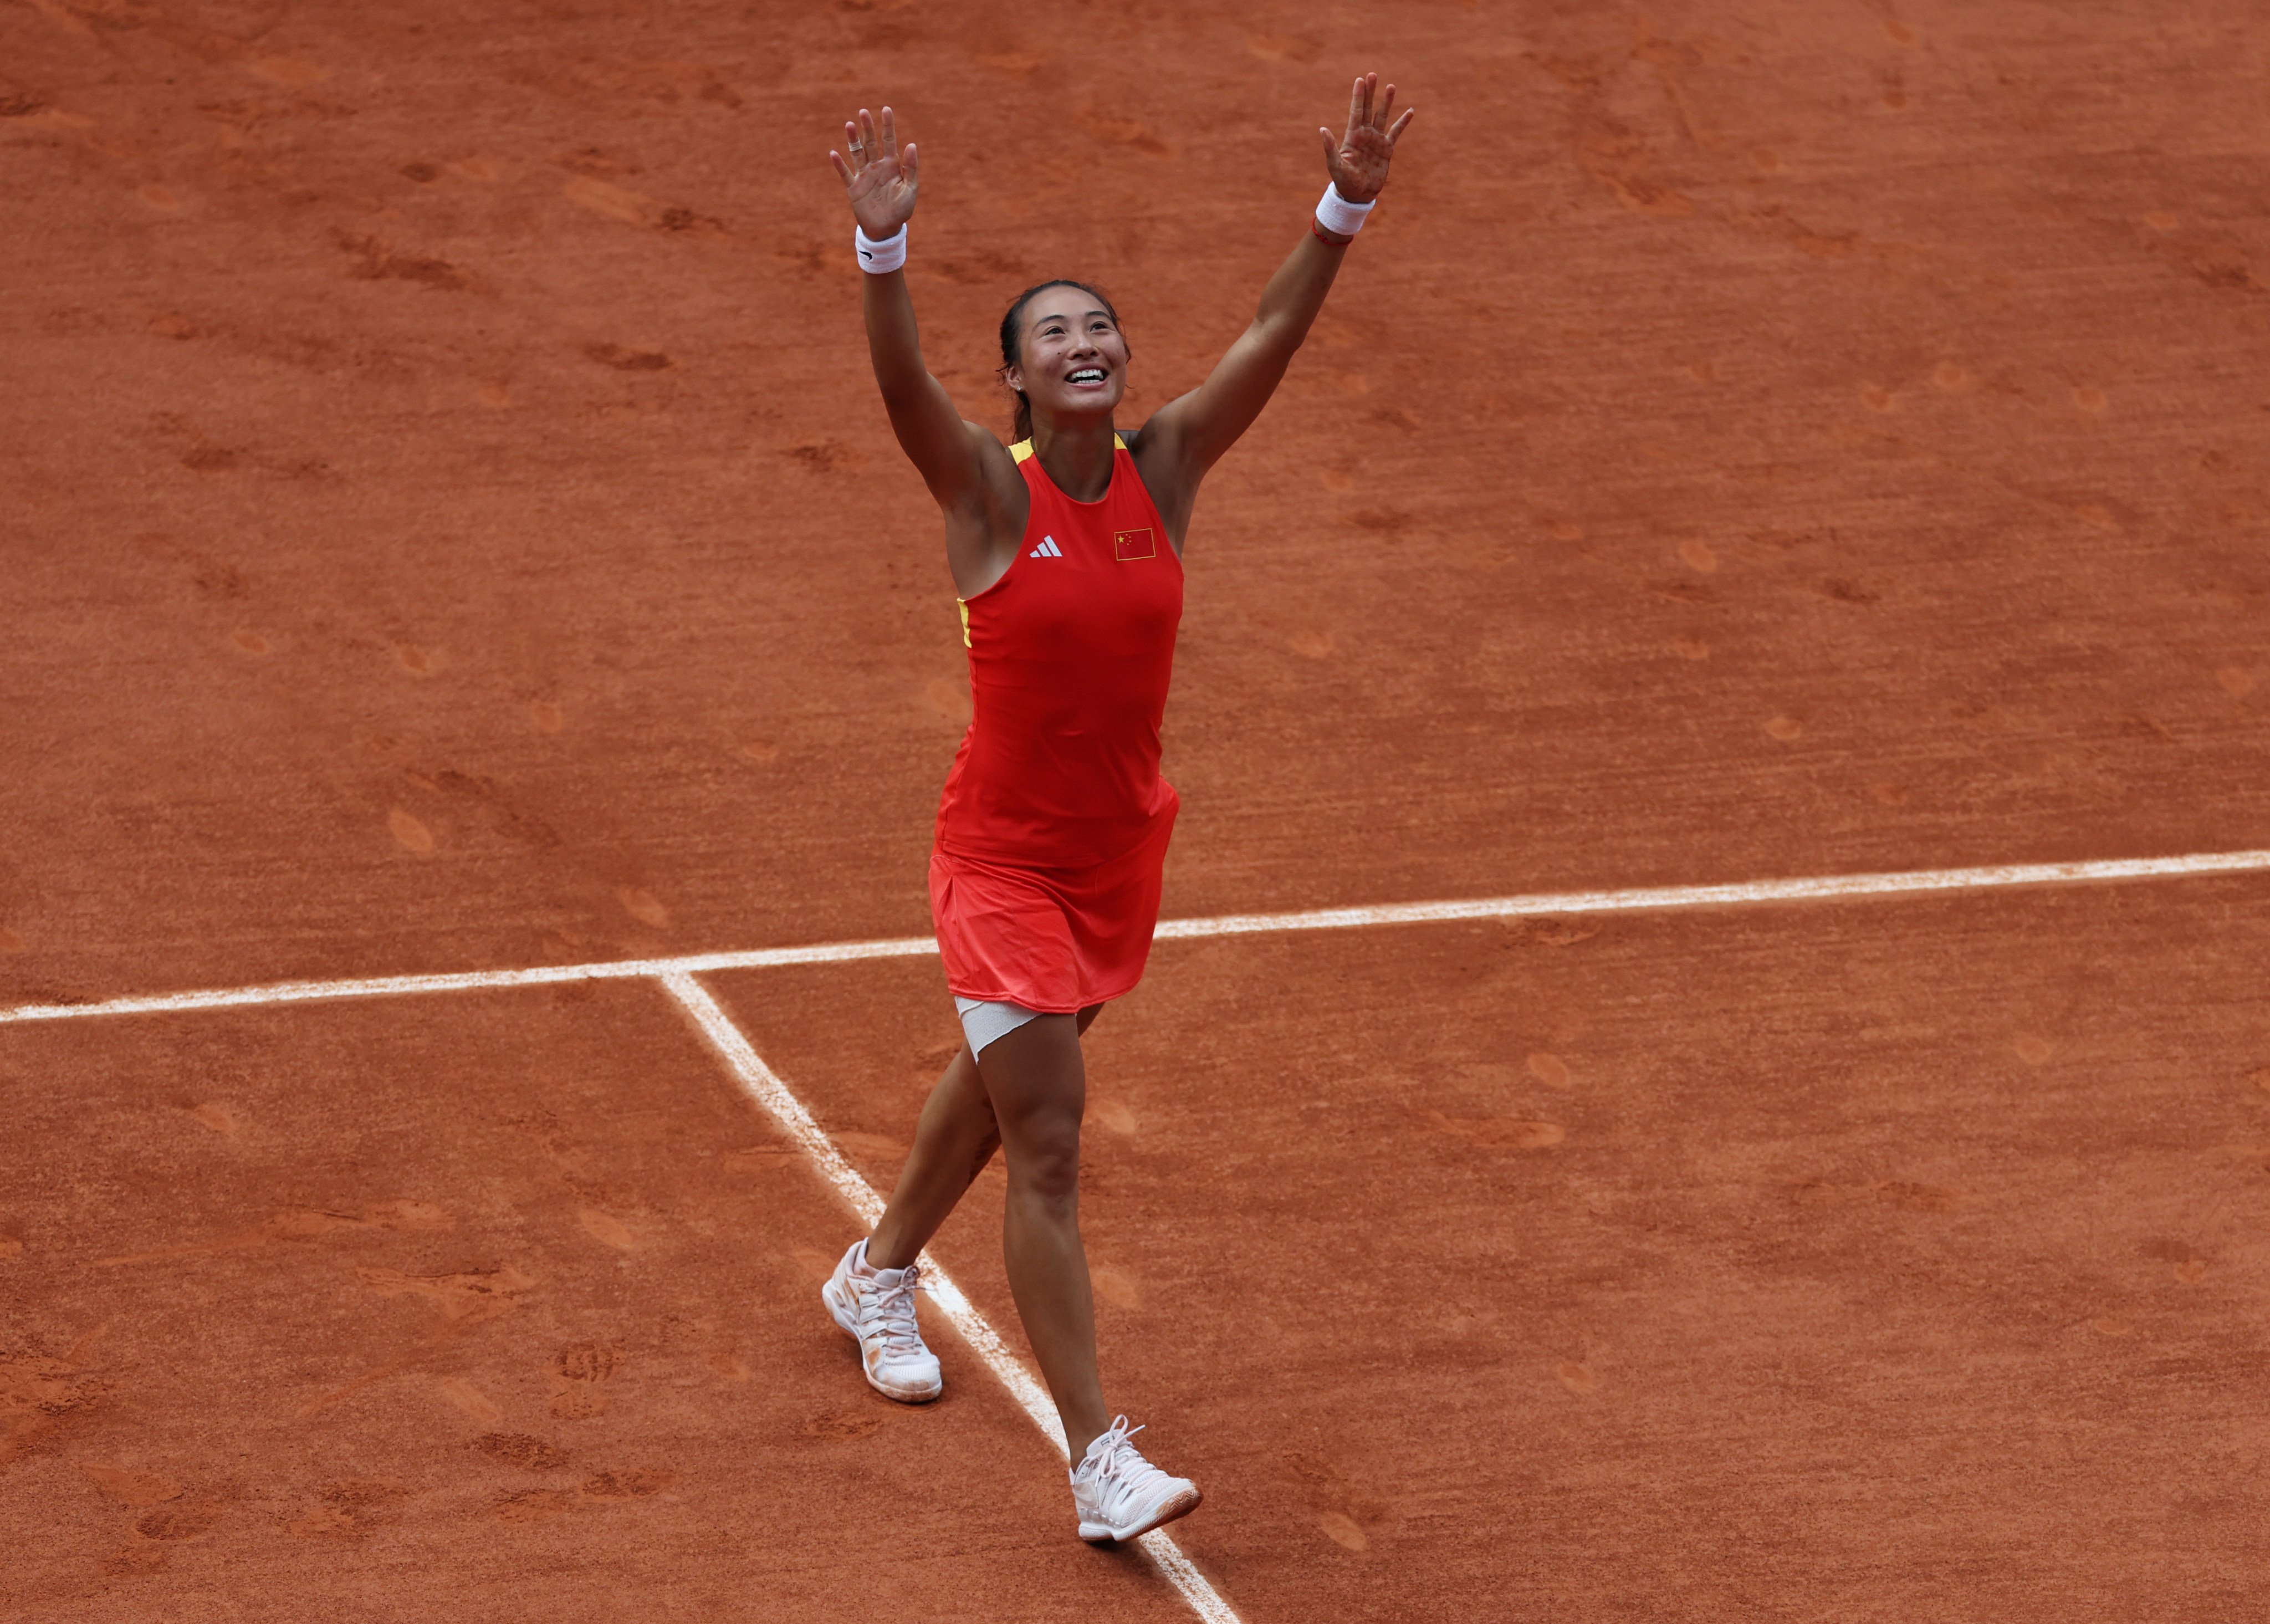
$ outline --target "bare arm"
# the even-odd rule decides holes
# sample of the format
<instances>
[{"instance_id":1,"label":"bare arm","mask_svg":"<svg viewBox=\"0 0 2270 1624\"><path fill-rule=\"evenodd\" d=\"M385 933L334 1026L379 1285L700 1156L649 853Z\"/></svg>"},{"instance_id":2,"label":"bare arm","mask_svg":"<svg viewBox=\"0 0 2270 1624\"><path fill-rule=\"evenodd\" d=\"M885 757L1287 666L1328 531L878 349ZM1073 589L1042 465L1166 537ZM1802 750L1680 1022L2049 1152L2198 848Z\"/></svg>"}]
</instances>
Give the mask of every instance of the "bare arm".
<instances>
[{"instance_id":1,"label":"bare arm","mask_svg":"<svg viewBox=\"0 0 2270 1624\"><path fill-rule=\"evenodd\" d=\"M945 387L928 370L921 352L915 313L902 270L863 276L863 306L872 364L895 436L941 507L952 516L976 515L1001 488L1004 472L1013 481L1013 464L998 440L980 426L962 420ZM913 213L917 189L918 152L911 142L900 152L893 109L886 106L879 122L864 108L844 130L849 154L829 152L862 231L877 241L894 236Z\"/></svg>"},{"instance_id":2,"label":"bare arm","mask_svg":"<svg viewBox=\"0 0 2270 1624\"><path fill-rule=\"evenodd\" d=\"M1233 344L1200 387L1167 404L1146 423L1137 443L1148 483L1180 512L1162 515L1178 532L1199 479L1258 417L1309 330L1336 276L1348 238L1328 240L1309 230L1270 279L1251 326ZM1359 204L1372 202L1384 187L1394 146L1413 114L1410 109L1389 126L1396 93L1391 84L1380 92L1375 74L1354 81L1346 134L1336 141L1328 130L1321 130L1332 182L1345 200Z\"/></svg>"}]
</instances>

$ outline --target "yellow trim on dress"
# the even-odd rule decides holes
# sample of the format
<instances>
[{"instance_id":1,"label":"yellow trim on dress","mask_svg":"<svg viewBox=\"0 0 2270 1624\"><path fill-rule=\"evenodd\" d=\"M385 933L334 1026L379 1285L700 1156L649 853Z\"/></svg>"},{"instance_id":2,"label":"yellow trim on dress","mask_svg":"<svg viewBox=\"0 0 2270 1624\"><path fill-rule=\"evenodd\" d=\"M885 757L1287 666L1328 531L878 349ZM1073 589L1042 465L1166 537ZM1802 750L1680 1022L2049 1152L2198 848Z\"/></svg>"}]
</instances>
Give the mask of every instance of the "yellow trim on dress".
<instances>
[{"instance_id":1,"label":"yellow trim on dress","mask_svg":"<svg viewBox=\"0 0 2270 1624\"><path fill-rule=\"evenodd\" d=\"M1014 463L1020 464L1029 459L1034 454L1033 441L1028 438L1007 447ZM1121 448L1131 450L1133 436L1124 431L1115 431L1115 438Z\"/></svg>"},{"instance_id":2,"label":"yellow trim on dress","mask_svg":"<svg viewBox=\"0 0 2270 1624\"><path fill-rule=\"evenodd\" d=\"M957 598L964 639L965 648L974 648L970 634L970 619L967 601L962 599Z\"/></svg>"}]
</instances>

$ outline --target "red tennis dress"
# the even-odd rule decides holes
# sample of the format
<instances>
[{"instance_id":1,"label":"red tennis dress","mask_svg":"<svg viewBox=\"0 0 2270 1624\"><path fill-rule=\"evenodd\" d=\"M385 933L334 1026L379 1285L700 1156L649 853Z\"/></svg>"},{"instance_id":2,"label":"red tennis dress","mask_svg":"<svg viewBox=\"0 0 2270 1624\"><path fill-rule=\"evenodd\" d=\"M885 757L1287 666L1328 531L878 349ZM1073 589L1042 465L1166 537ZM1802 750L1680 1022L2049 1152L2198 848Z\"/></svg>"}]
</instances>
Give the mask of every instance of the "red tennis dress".
<instances>
[{"instance_id":1,"label":"red tennis dress","mask_svg":"<svg viewBox=\"0 0 2270 1624\"><path fill-rule=\"evenodd\" d=\"M1030 515L1016 559L1000 581L961 604L975 713L944 787L929 875L934 921L950 989L958 997L1015 1003L1044 1012L1071 1012L1126 993L1139 981L1156 923L1163 861L1179 799L1160 774L1161 727L1182 607L1183 570L1125 443L1115 445L1110 484L1100 501L1077 502L1057 487L1026 441L1012 448L1030 494Z\"/></svg>"}]
</instances>

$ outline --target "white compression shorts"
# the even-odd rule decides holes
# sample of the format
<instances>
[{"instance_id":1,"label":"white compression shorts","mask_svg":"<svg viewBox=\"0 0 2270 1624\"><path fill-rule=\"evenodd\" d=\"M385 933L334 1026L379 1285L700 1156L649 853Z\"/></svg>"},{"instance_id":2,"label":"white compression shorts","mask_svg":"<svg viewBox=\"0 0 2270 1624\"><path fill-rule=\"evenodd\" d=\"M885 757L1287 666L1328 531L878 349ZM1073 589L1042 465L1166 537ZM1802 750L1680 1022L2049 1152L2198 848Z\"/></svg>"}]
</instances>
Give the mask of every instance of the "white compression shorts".
<instances>
[{"instance_id":1,"label":"white compression shorts","mask_svg":"<svg viewBox=\"0 0 2270 1624\"><path fill-rule=\"evenodd\" d=\"M1008 1001L983 1001L956 997L955 1003L973 1057L992 1042L1035 1018L1040 1012Z\"/></svg>"}]
</instances>

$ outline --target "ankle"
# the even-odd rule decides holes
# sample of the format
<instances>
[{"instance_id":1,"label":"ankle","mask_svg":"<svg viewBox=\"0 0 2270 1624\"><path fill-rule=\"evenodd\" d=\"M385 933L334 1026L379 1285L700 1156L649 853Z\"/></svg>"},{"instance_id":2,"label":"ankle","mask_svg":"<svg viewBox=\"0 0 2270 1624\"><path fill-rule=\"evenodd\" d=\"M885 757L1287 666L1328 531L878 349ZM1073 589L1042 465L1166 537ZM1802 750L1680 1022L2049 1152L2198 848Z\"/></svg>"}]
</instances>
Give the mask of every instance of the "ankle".
<instances>
[{"instance_id":1,"label":"ankle","mask_svg":"<svg viewBox=\"0 0 2270 1624\"><path fill-rule=\"evenodd\" d=\"M899 1257L879 1236L869 1237L862 1259L868 1272L901 1269L916 1260L913 1256Z\"/></svg>"}]
</instances>

